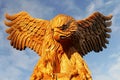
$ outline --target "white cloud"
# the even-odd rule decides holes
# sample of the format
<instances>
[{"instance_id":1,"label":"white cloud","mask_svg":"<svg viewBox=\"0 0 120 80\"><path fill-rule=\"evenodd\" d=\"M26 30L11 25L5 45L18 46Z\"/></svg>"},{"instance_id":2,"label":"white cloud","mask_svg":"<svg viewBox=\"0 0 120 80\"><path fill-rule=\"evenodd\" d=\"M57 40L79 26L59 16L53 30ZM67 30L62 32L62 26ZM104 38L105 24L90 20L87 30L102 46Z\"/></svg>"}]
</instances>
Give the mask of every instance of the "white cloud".
<instances>
[{"instance_id":1,"label":"white cloud","mask_svg":"<svg viewBox=\"0 0 120 80\"><path fill-rule=\"evenodd\" d=\"M91 70L93 74L92 77L93 75L93 80L119 80L120 72L120 48L117 52L116 50L116 53L109 53L109 54L108 58L106 55L107 60L106 58L107 61L102 62L102 65L100 61L100 65L99 62L96 62L93 66L93 62L91 65L92 65Z\"/></svg>"},{"instance_id":2,"label":"white cloud","mask_svg":"<svg viewBox=\"0 0 120 80\"><path fill-rule=\"evenodd\" d=\"M110 76L112 76L114 80L118 80L120 75L120 49L119 52L113 54L109 57L113 60L111 63L111 67L109 69Z\"/></svg>"},{"instance_id":3,"label":"white cloud","mask_svg":"<svg viewBox=\"0 0 120 80\"><path fill-rule=\"evenodd\" d=\"M8 68L4 68L4 72L0 73L0 80L14 80L12 79L17 80L19 76L19 79L21 79L20 75L22 74L21 70L20 70L13 66L9 66ZM3 74L4 74L4 75L3 76ZM12 74L12 75L11 76L11 74Z\"/></svg>"},{"instance_id":4,"label":"white cloud","mask_svg":"<svg viewBox=\"0 0 120 80\"><path fill-rule=\"evenodd\" d=\"M103 0L93 0L88 6L86 12L87 10L88 15L89 14L98 9L104 6L104 4Z\"/></svg>"},{"instance_id":5,"label":"white cloud","mask_svg":"<svg viewBox=\"0 0 120 80\"><path fill-rule=\"evenodd\" d=\"M77 12L81 11L81 8L76 5L74 1L74 0L69 1L65 0L63 4L65 6L66 10L70 11Z\"/></svg>"},{"instance_id":6,"label":"white cloud","mask_svg":"<svg viewBox=\"0 0 120 80\"><path fill-rule=\"evenodd\" d=\"M112 78L107 75L104 75L103 73L103 76L101 72L101 74L97 75L98 76L93 79L96 80L112 80L114 79L110 79Z\"/></svg>"},{"instance_id":7,"label":"white cloud","mask_svg":"<svg viewBox=\"0 0 120 80\"><path fill-rule=\"evenodd\" d=\"M61 8L64 8L64 12L65 10L69 16L70 15L76 19L80 19L84 17L81 15L85 15L83 14L84 12L81 8L80 6L76 5L75 1L74 0L68 1L70 0L63 0L65 1L61 3ZM58 2L58 4L59 4L59 3Z\"/></svg>"},{"instance_id":8,"label":"white cloud","mask_svg":"<svg viewBox=\"0 0 120 80\"><path fill-rule=\"evenodd\" d=\"M54 12L54 8L46 5L43 5L43 4L39 2L39 0L38 1L36 0L35 1L29 0L30 1L25 0L21 0L17 1L13 0L14 1L7 1L6 3L4 2L6 5L4 6L6 6L3 11L3 12L7 12L12 14L15 13L16 13L22 10L25 11L29 12L32 16L43 18L46 18L50 16L51 14L52 16ZM12 5L15 4L17 5Z\"/></svg>"},{"instance_id":9,"label":"white cloud","mask_svg":"<svg viewBox=\"0 0 120 80\"><path fill-rule=\"evenodd\" d=\"M91 13L92 12L95 10L95 5L96 4L92 3L88 6L87 12Z\"/></svg>"},{"instance_id":10,"label":"white cloud","mask_svg":"<svg viewBox=\"0 0 120 80\"><path fill-rule=\"evenodd\" d=\"M119 9L120 5L118 4L116 4L116 6L113 11L113 13L112 11L113 17L112 22L113 20L112 24L113 22L112 26L113 24L112 29L112 31L116 33L117 32L120 30L119 24L120 25L119 21L120 17L119 18L120 12L120 7Z\"/></svg>"},{"instance_id":11,"label":"white cloud","mask_svg":"<svg viewBox=\"0 0 120 80\"><path fill-rule=\"evenodd\" d=\"M120 74L120 61L118 62L119 61L115 62L116 63L112 65L109 71L110 74L111 72L110 76L112 76L114 80L119 80Z\"/></svg>"},{"instance_id":12,"label":"white cloud","mask_svg":"<svg viewBox=\"0 0 120 80\"><path fill-rule=\"evenodd\" d=\"M112 4L113 0L111 0L105 3L107 5Z\"/></svg>"},{"instance_id":13,"label":"white cloud","mask_svg":"<svg viewBox=\"0 0 120 80\"><path fill-rule=\"evenodd\" d=\"M41 17L42 17L46 18L50 16L51 14L52 16L54 12L54 8L46 5L44 5L41 3L37 1L21 1L21 8L24 10L26 10L30 12L31 14L32 15L33 15L40 18ZM31 6L30 7L30 5L31 5ZM47 17L45 17L45 16L46 16Z\"/></svg>"},{"instance_id":14,"label":"white cloud","mask_svg":"<svg viewBox=\"0 0 120 80\"><path fill-rule=\"evenodd\" d=\"M27 79L29 78L32 73L32 69L33 71L36 61L37 63L38 57L34 52L34 54L32 53L26 53L26 51L21 52L14 49L11 49L10 53L12 54L6 55L1 55L0 58L0 64L1 62L0 67L0 80L22 80L23 77L25 77L23 76L27 74L26 78L28 78L25 80L29 80ZM31 73L27 73L27 71L31 72ZM29 77L28 76L29 74Z\"/></svg>"}]
</instances>

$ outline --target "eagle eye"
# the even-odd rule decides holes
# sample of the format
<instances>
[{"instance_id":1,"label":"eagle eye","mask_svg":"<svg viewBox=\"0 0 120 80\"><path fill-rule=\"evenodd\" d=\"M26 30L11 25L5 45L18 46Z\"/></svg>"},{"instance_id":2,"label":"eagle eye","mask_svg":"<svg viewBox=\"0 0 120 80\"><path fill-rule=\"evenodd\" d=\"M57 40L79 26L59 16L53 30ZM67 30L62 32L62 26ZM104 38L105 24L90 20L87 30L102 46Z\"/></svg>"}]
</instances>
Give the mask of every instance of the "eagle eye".
<instances>
[{"instance_id":1,"label":"eagle eye","mask_svg":"<svg viewBox=\"0 0 120 80\"><path fill-rule=\"evenodd\" d=\"M68 25L64 25L66 24L63 25L58 28L61 30L66 30L68 27Z\"/></svg>"}]
</instances>

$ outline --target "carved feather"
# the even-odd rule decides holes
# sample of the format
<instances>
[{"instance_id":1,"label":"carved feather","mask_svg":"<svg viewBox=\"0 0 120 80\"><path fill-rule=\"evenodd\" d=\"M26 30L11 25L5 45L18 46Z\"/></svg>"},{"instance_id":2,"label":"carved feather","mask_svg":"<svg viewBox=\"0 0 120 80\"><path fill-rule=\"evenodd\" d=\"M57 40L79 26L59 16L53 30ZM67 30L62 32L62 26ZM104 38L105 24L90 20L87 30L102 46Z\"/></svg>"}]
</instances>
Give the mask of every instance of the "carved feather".
<instances>
[{"instance_id":1,"label":"carved feather","mask_svg":"<svg viewBox=\"0 0 120 80\"><path fill-rule=\"evenodd\" d=\"M107 27L111 26L112 22L110 20L112 19L112 15L106 16L105 16L102 14L98 12L96 12L94 13L87 18L83 19L84 20L79 20L77 21L78 25L78 32L76 33L81 33L82 31L82 33L84 37L84 38L81 39L81 34L77 34L80 36L77 37L79 41L77 41L81 43L78 44L80 44L82 44L77 47L81 46L79 47L82 49L81 54L84 55L91 51L93 51L98 52L103 50L103 47L106 48L106 44L110 43L109 42L106 38L110 38L110 34L107 34L111 32L111 29ZM79 48L75 48L79 51L80 51ZM85 28L83 29L79 30L81 29L79 28ZM85 42L82 42L80 41L82 40ZM76 43L77 46L77 44L79 43ZM89 39L88 37L89 35ZM86 33L83 33L84 32Z\"/></svg>"},{"instance_id":2,"label":"carved feather","mask_svg":"<svg viewBox=\"0 0 120 80\"><path fill-rule=\"evenodd\" d=\"M40 53L39 52L40 46L42 46L42 41L41 44L39 40L42 40L42 38L45 34L46 29L49 22L50 21L34 18L32 17L26 12L23 11L19 13L13 15L5 14L6 19L11 21L9 21L9 22L5 20L5 25L9 26L9 28L5 31L10 34L8 37L9 41L10 40L12 41L10 42L13 47L19 50L22 50L26 48L27 47L29 47L35 51L39 53L37 54L42 54ZM32 37L34 36L38 36L38 38L34 39ZM43 36L40 36L41 35Z\"/></svg>"}]
</instances>

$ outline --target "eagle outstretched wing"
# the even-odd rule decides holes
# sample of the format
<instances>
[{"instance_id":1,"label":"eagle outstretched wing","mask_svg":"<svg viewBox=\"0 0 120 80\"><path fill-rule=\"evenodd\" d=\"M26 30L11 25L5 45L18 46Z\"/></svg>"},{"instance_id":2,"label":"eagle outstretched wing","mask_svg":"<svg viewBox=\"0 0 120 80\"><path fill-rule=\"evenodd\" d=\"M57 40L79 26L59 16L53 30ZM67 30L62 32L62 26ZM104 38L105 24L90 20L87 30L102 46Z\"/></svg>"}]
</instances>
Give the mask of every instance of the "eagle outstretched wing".
<instances>
[{"instance_id":1,"label":"eagle outstretched wing","mask_svg":"<svg viewBox=\"0 0 120 80\"><path fill-rule=\"evenodd\" d=\"M31 17L27 12L21 11L23 12L20 12L11 16L7 14L5 16L7 20L11 20L8 22L9 21L5 21L5 24L11 28L9 28L5 31L9 34L8 39L12 41L10 42L13 47L19 50L22 50L26 48L27 47L28 47L32 49L40 55L41 55L41 51L40 53L41 49L42 43L44 39L44 37L47 27L48 24L49 26L49 21L35 18Z\"/></svg>"},{"instance_id":2,"label":"eagle outstretched wing","mask_svg":"<svg viewBox=\"0 0 120 80\"><path fill-rule=\"evenodd\" d=\"M75 34L74 41L73 39L75 47L79 52L82 56L86 54L91 51L93 51L98 52L103 50L103 48L106 48L106 44L107 44L110 42L106 39L111 37L110 36L108 33L111 32L111 29L108 27L111 26L112 22L110 21L112 17L112 15L106 16L105 16L102 14L98 12L96 12L94 13L87 18L83 19L84 20L79 20L77 21L78 25L78 28Z\"/></svg>"}]
</instances>

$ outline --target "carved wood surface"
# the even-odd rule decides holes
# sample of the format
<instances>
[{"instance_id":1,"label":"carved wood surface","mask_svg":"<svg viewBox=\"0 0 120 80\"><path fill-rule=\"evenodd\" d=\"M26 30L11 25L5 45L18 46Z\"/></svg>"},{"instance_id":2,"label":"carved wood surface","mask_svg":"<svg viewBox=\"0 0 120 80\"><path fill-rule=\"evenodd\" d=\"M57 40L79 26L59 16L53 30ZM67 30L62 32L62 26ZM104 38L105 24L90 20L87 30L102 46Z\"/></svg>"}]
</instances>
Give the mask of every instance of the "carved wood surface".
<instances>
[{"instance_id":1,"label":"carved wood surface","mask_svg":"<svg viewBox=\"0 0 120 80\"><path fill-rule=\"evenodd\" d=\"M27 47L31 48L33 50L40 56L41 56L38 62L35 67L33 72L30 78L30 80L92 80L91 74L88 68L86 63L83 58L83 56L92 51L98 52L103 50L109 42L106 38L110 38L109 32L112 30L108 27L111 26L111 21L112 15L106 16L98 12L95 12L88 17L84 19L80 20L76 20L72 17L67 15L62 14L56 15L53 19L49 20L45 20L31 17L27 12L23 11L13 15L5 14L6 19L11 21L5 21L5 24L10 27L5 31L9 34L8 38L10 41L11 45L15 48L19 50L23 50Z\"/></svg>"}]
</instances>

